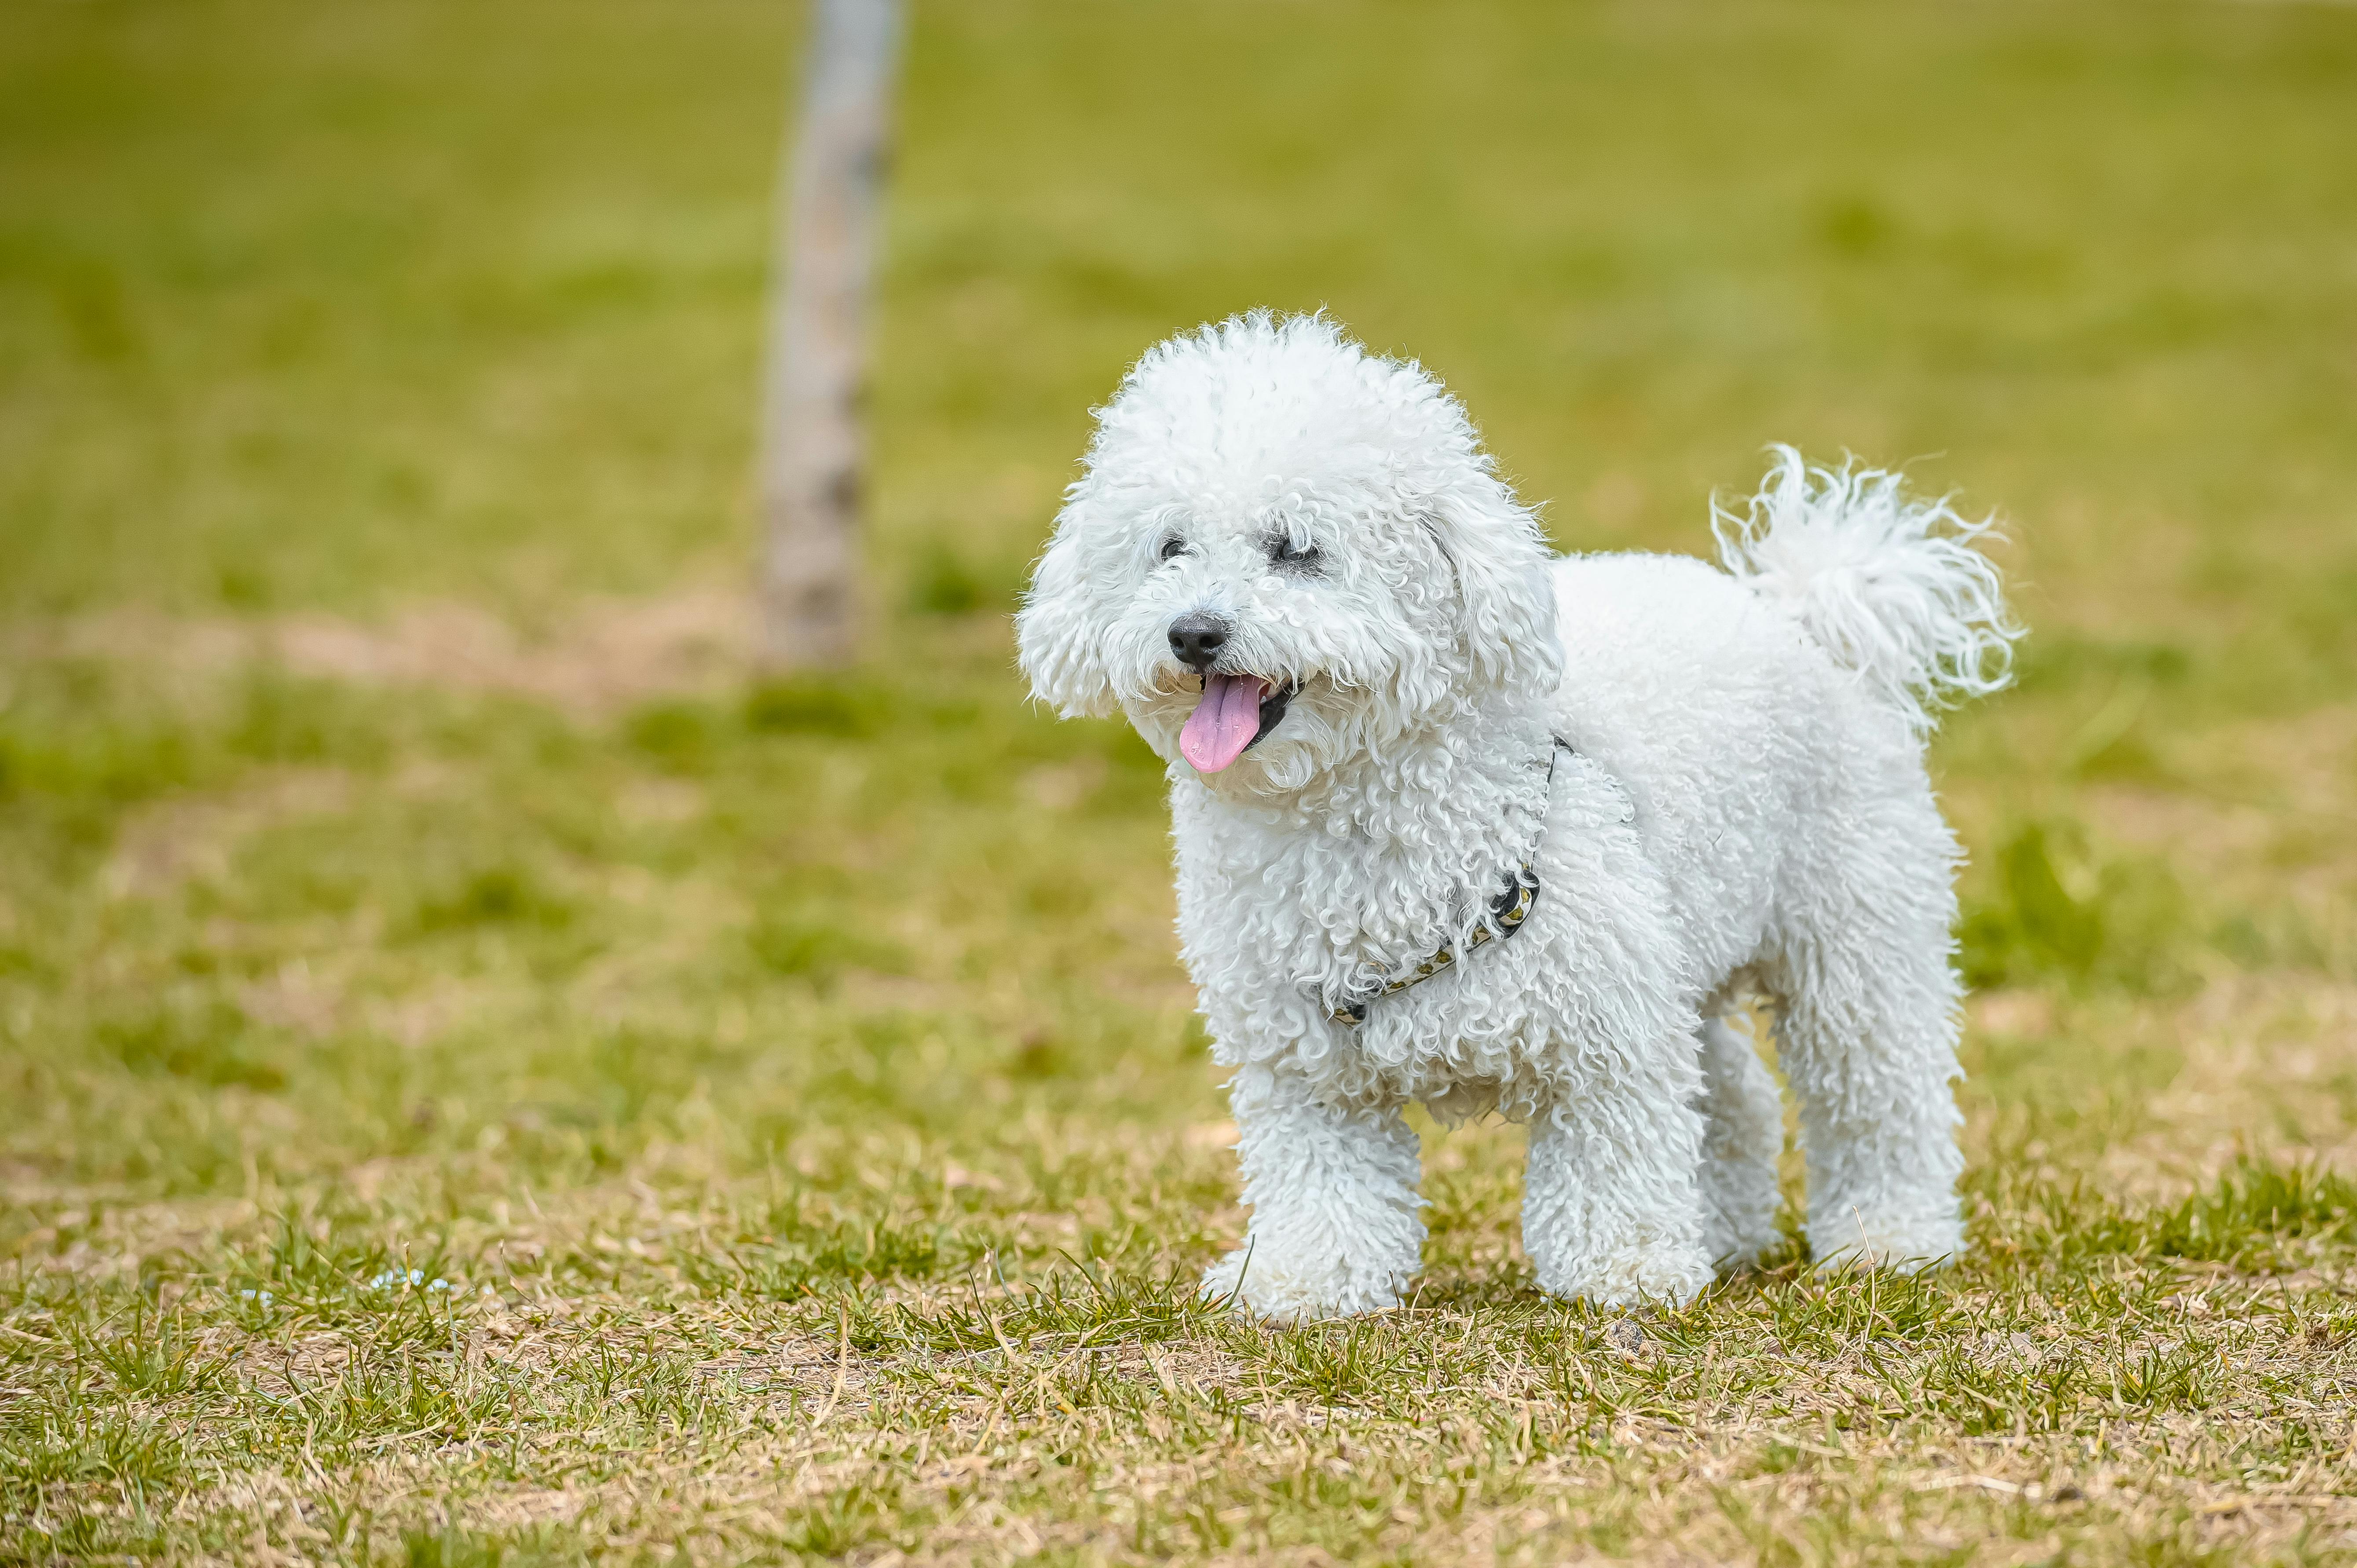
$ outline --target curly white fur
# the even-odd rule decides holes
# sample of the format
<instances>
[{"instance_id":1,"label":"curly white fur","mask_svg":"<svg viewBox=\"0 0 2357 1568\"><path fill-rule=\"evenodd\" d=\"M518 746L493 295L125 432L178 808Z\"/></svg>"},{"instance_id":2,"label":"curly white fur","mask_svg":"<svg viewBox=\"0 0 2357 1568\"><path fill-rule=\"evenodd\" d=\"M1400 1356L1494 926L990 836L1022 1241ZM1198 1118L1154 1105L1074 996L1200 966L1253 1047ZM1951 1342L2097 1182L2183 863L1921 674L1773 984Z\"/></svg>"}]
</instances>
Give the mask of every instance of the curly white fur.
<instances>
[{"instance_id":1,"label":"curly white fur","mask_svg":"<svg viewBox=\"0 0 2357 1568\"><path fill-rule=\"evenodd\" d=\"M1394 1304L1418 1268L1417 1145L1400 1112L1415 1101L1447 1122L1494 1109L1532 1124L1523 1240L1544 1289L1608 1304L1684 1298L1772 1242L1782 1117L1772 1079L1724 1015L1753 993L1775 1002L1781 1059L1800 1098L1815 1255L1917 1266L1961 1249L1953 1097L1959 990L1949 962L1957 847L1932 799L1921 756L1929 703L1999 683L2011 628L1971 524L1903 499L1889 476L1808 470L1786 451L1747 520L1720 519L1731 575L1681 556L1555 557L1483 451L1463 410L1421 366L1371 356L1323 318L1252 314L1162 343L1136 364L1107 408L1017 619L1021 661L1037 694L1071 714L1123 713L1169 765L1182 948L1222 1063L1232 1068L1250 1234L1204 1286L1280 1320L1373 1310ZM1181 757L1179 734L1213 675L1293 693L1279 720L1232 764L1201 774ZM1543 891L1512 940L1464 947L1504 871L1528 860ZM1356 1029L1329 1013L1446 942L1466 955L1448 972L1372 1004ZM1202 674L1177 658L1174 622L1209 617L1227 639Z\"/></svg>"}]
</instances>

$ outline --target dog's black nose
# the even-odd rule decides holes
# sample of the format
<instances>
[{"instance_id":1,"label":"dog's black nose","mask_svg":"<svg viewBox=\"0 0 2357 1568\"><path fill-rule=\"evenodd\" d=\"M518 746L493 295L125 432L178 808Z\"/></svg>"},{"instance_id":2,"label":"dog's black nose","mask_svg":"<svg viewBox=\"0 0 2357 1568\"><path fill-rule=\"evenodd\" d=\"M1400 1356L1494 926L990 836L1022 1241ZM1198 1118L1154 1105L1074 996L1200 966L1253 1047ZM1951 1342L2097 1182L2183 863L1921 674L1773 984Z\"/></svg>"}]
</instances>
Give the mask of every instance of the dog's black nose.
<instances>
[{"instance_id":1,"label":"dog's black nose","mask_svg":"<svg viewBox=\"0 0 2357 1568\"><path fill-rule=\"evenodd\" d=\"M1168 632L1168 641L1174 656L1182 663L1200 672L1207 671L1229 639L1229 627L1220 618L1201 613L1191 613L1173 621Z\"/></svg>"}]
</instances>

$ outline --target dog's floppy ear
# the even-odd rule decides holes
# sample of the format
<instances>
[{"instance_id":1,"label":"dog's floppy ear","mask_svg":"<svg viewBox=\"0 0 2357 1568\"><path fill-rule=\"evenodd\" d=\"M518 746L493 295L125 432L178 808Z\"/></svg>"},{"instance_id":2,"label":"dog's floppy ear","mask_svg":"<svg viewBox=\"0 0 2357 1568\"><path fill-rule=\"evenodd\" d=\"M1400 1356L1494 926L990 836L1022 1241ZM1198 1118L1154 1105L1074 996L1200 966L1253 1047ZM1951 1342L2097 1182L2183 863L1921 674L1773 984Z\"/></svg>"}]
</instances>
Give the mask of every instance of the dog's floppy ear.
<instances>
[{"instance_id":1,"label":"dog's floppy ear","mask_svg":"<svg viewBox=\"0 0 2357 1568\"><path fill-rule=\"evenodd\" d=\"M1437 498L1430 514L1434 534L1456 577L1458 624L1464 654L1474 682L1487 688L1550 692L1560 680L1563 656L1556 634L1556 604L1550 564L1555 558L1531 511L1520 505L1503 484L1486 475L1479 484L1452 489Z\"/></svg>"},{"instance_id":2,"label":"dog's floppy ear","mask_svg":"<svg viewBox=\"0 0 2357 1568\"><path fill-rule=\"evenodd\" d=\"M1116 696L1100 652L1105 631L1090 593L1078 518L1068 509L1038 564L1017 620L1018 660L1037 699L1049 703L1065 717L1107 717L1117 710Z\"/></svg>"}]
</instances>

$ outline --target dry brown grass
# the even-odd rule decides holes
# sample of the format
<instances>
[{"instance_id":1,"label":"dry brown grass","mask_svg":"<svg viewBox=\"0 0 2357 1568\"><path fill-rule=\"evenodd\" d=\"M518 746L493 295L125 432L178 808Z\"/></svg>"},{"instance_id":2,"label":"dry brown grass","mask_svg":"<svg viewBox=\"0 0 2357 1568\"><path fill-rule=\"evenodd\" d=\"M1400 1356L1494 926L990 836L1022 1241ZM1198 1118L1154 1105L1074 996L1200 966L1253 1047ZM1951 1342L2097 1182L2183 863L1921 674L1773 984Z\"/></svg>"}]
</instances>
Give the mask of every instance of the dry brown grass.
<instances>
[{"instance_id":1,"label":"dry brown grass","mask_svg":"<svg viewBox=\"0 0 2357 1568\"><path fill-rule=\"evenodd\" d=\"M1781 1563L2352 1562L2357 1250L2357 555L2351 554L2350 16L2320 5L924 5L915 18L876 376L870 667L838 680L746 683L744 480L787 11L758 3L236 5L18 6L0 42L0 1559L231 1563L1759 1562ZM1702 549L1707 490L1749 484L1766 438L1894 463L2005 518L2004 564L2031 628L2018 690L1953 715L1933 759L1964 842L1969 1259L1933 1279L1817 1278L1795 1253L1683 1311L1610 1318L1535 1295L1514 1235L1521 1134L1492 1124L1428 1142L1428 1277L1407 1309L1283 1334L1205 1308L1188 1284L1241 1230L1224 1113L1173 947L1159 768L1129 736L1026 708L1003 612L1120 366L1169 329L1256 303L1316 306L1445 371L1566 547Z\"/></svg>"}]
</instances>

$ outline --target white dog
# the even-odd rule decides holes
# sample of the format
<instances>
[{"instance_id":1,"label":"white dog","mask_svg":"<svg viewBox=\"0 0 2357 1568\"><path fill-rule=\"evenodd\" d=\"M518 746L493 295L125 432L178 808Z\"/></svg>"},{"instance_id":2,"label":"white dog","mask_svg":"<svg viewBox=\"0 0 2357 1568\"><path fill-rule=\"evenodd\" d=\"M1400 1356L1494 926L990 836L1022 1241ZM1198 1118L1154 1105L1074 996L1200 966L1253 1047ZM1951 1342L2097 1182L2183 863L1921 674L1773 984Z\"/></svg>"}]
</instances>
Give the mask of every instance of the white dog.
<instances>
[{"instance_id":1,"label":"white dog","mask_svg":"<svg viewBox=\"0 0 2357 1568\"><path fill-rule=\"evenodd\" d=\"M1245 1244L1209 1272L1204 1289L1284 1321L1393 1306L1420 1266L1419 1142L1401 1113L1414 1101L1448 1122L1493 1109L1531 1125L1523 1236L1543 1289L1603 1305L1684 1300L1774 1241L1782 1116L1775 1082L1726 1013L1751 996L1773 1002L1781 1061L1800 1098L1813 1256L1914 1268L1961 1251L1953 874L1960 856L1923 768L1932 707L2002 684L2012 637L1994 567L1964 542L1986 528L1902 498L1891 475L1811 470L1786 448L1746 517L1717 517L1725 572L1684 556L1556 556L1484 453L1462 407L1421 367L1372 356L1323 318L1250 315L1168 340L1144 356L1106 408L1019 615L1020 661L1037 694L1069 716L1123 713L1169 766L1182 948L1231 1086L1250 1222Z\"/></svg>"}]
</instances>

